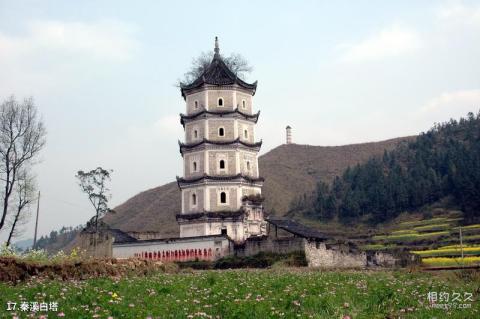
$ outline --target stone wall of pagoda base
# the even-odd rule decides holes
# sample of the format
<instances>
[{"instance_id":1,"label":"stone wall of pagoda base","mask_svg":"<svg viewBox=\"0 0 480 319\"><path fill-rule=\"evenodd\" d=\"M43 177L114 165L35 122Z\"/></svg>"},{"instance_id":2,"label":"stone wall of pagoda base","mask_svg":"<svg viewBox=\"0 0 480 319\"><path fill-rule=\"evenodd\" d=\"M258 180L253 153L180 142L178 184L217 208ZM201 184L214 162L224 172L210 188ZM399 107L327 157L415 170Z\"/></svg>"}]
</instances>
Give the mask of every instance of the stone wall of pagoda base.
<instances>
[{"instance_id":1,"label":"stone wall of pagoda base","mask_svg":"<svg viewBox=\"0 0 480 319\"><path fill-rule=\"evenodd\" d=\"M226 231L226 235L236 242L240 242L244 240L245 235L244 224L243 222L235 222L231 221L217 222L212 221L212 222L191 223L185 224L180 225L180 238L188 237L218 235L222 234L222 228Z\"/></svg>"}]
</instances>

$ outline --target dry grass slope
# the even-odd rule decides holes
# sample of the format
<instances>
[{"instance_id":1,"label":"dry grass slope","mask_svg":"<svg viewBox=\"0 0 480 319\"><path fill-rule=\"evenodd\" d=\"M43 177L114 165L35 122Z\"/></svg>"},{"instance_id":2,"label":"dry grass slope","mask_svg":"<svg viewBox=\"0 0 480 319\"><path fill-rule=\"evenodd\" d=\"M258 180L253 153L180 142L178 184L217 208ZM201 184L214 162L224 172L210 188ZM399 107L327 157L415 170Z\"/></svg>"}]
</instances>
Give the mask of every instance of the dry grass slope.
<instances>
[{"instance_id":1,"label":"dry grass slope","mask_svg":"<svg viewBox=\"0 0 480 319\"><path fill-rule=\"evenodd\" d=\"M406 137L377 142L328 147L293 144L280 146L259 157L260 173L266 179L263 191L266 198L265 205L268 213L274 210L277 215L284 215L287 211L291 200L296 196L313 191L317 180L321 179L328 182L344 171L348 167L365 161L372 156L383 154L384 150L393 149L398 143L414 138ZM165 185L142 192L115 208L116 213L105 217L105 221L113 227L126 231L161 231L165 237L178 236L178 226L174 217L180 210L180 192L175 182Z\"/></svg>"},{"instance_id":2,"label":"dry grass slope","mask_svg":"<svg viewBox=\"0 0 480 319\"><path fill-rule=\"evenodd\" d=\"M330 183L336 175L341 175L346 168L367 161L371 156L382 155L385 149L390 150L403 141L410 139L412 137L406 137L377 142L328 147L294 144L282 145L272 150L259 158L260 173L266 179L263 191L266 198L265 204L268 211L275 210L276 214L283 215L287 212L291 201L295 196L312 192L318 180L322 180Z\"/></svg>"}]
</instances>

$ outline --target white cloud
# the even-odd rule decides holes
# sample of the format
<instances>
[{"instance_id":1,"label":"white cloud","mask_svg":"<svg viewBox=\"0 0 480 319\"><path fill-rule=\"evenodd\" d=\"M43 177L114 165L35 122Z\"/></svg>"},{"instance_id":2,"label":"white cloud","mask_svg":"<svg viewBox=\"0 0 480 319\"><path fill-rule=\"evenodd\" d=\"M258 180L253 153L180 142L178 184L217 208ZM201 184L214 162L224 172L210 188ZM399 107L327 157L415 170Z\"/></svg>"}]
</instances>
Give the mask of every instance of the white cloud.
<instances>
[{"instance_id":1,"label":"white cloud","mask_svg":"<svg viewBox=\"0 0 480 319\"><path fill-rule=\"evenodd\" d=\"M472 90L462 90L449 92L445 92L436 97L431 99L420 109L420 113L426 114L433 113L439 113L447 115L452 114L456 114L460 116L465 116L468 111L477 112L480 108L480 89L476 89Z\"/></svg>"},{"instance_id":2,"label":"white cloud","mask_svg":"<svg viewBox=\"0 0 480 319\"><path fill-rule=\"evenodd\" d=\"M352 45L344 44L338 47L343 51L340 60L344 62L359 62L369 60L374 60L389 57L393 57L411 53L421 47L421 40L419 34L414 30L403 28L397 25L394 25L379 32L358 43Z\"/></svg>"},{"instance_id":3,"label":"white cloud","mask_svg":"<svg viewBox=\"0 0 480 319\"><path fill-rule=\"evenodd\" d=\"M172 115L167 115L150 124L146 126L138 127L140 126L132 126L127 129L128 139L134 141L155 141L160 139L167 140L171 140L173 136L173 138L180 138L183 134L183 129L178 114L170 114Z\"/></svg>"},{"instance_id":4,"label":"white cloud","mask_svg":"<svg viewBox=\"0 0 480 319\"><path fill-rule=\"evenodd\" d=\"M440 20L459 24L470 25L475 25L480 26L480 5L474 5L470 6L466 5L463 2L455 1L453 2L449 2L441 6L436 10L437 16Z\"/></svg>"},{"instance_id":5,"label":"white cloud","mask_svg":"<svg viewBox=\"0 0 480 319\"><path fill-rule=\"evenodd\" d=\"M127 60L132 57L138 45L133 37L134 29L132 26L113 20L104 20L91 23L77 22L50 21L36 21L29 23L25 34L21 35L11 35L0 32L0 56L4 59L17 59L27 57L37 58L42 55L68 55L71 59L76 58L90 58L106 60L123 61Z\"/></svg>"}]
</instances>

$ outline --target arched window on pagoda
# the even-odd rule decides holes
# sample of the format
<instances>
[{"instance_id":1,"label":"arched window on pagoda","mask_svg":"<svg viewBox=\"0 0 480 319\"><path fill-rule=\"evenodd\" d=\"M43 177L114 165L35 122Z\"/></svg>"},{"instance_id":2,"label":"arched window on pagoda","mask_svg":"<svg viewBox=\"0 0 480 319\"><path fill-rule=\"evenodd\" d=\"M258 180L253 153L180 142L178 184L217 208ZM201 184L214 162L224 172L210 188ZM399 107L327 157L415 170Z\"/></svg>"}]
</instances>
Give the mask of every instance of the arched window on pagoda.
<instances>
[{"instance_id":1,"label":"arched window on pagoda","mask_svg":"<svg viewBox=\"0 0 480 319\"><path fill-rule=\"evenodd\" d=\"M194 137L195 139L198 138L198 130L194 130Z\"/></svg>"},{"instance_id":2,"label":"arched window on pagoda","mask_svg":"<svg viewBox=\"0 0 480 319\"><path fill-rule=\"evenodd\" d=\"M248 131L246 128L244 131L244 138L247 139L248 139Z\"/></svg>"},{"instance_id":3,"label":"arched window on pagoda","mask_svg":"<svg viewBox=\"0 0 480 319\"><path fill-rule=\"evenodd\" d=\"M225 135L225 131L223 127L220 127L218 130L219 137L220 136L224 136Z\"/></svg>"},{"instance_id":4,"label":"arched window on pagoda","mask_svg":"<svg viewBox=\"0 0 480 319\"><path fill-rule=\"evenodd\" d=\"M221 192L220 195L220 203L225 204L227 203L227 198L225 197L227 197L225 192Z\"/></svg>"},{"instance_id":5,"label":"arched window on pagoda","mask_svg":"<svg viewBox=\"0 0 480 319\"><path fill-rule=\"evenodd\" d=\"M194 103L195 109L198 109L198 102L197 99Z\"/></svg>"},{"instance_id":6,"label":"arched window on pagoda","mask_svg":"<svg viewBox=\"0 0 480 319\"><path fill-rule=\"evenodd\" d=\"M192 194L192 206L196 206L197 204L197 196L196 194Z\"/></svg>"},{"instance_id":7,"label":"arched window on pagoda","mask_svg":"<svg viewBox=\"0 0 480 319\"><path fill-rule=\"evenodd\" d=\"M197 163L195 160L193 163L193 171L196 172L197 170Z\"/></svg>"},{"instance_id":8,"label":"arched window on pagoda","mask_svg":"<svg viewBox=\"0 0 480 319\"><path fill-rule=\"evenodd\" d=\"M218 101L218 105L219 107L223 107L224 105L224 103L223 98L219 98Z\"/></svg>"},{"instance_id":9,"label":"arched window on pagoda","mask_svg":"<svg viewBox=\"0 0 480 319\"><path fill-rule=\"evenodd\" d=\"M247 161L246 164L247 171L250 172L251 167L250 166L250 161Z\"/></svg>"},{"instance_id":10,"label":"arched window on pagoda","mask_svg":"<svg viewBox=\"0 0 480 319\"><path fill-rule=\"evenodd\" d=\"M221 169L225 169L225 162L223 159L219 161L219 168Z\"/></svg>"},{"instance_id":11,"label":"arched window on pagoda","mask_svg":"<svg viewBox=\"0 0 480 319\"><path fill-rule=\"evenodd\" d=\"M245 109L246 107L246 101L244 100L242 100L242 108Z\"/></svg>"}]
</instances>

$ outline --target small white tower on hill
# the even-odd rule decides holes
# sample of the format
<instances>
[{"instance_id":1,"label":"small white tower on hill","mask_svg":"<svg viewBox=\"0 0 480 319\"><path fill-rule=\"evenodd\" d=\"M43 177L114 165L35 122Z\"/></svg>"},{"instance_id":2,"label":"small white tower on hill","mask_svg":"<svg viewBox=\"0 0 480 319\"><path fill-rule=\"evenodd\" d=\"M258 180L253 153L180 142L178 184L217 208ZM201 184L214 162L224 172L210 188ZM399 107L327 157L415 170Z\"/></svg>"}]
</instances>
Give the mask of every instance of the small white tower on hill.
<instances>
[{"instance_id":1,"label":"small white tower on hill","mask_svg":"<svg viewBox=\"0 0 480 319\"><path fill-rule=\"evenodd\" d=\"M291 144L292 142L292 130L291 132L292 128L289 126L287 126L286 129L286 144Z\"/></svg>"}]
</instances>

